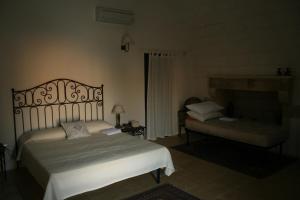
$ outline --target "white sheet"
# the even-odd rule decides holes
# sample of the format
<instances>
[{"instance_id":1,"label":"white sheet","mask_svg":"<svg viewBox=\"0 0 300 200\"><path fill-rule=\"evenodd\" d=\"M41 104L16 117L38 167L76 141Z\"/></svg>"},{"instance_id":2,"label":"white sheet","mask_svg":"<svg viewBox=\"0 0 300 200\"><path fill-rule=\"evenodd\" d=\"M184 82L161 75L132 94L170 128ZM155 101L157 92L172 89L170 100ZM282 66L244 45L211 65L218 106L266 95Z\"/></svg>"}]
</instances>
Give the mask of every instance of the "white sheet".
<instances>
[{"instance_id":1,"label":"white sheet","mask_svg":"<svg viewBox=\"0 0 300 200\"><path fill-rule=\"evenodd\" d=\"M44 200L60 200L82 193L100 188L125 179L147 173L160 168L165 168L165 174L169 176L175 171L170 153L166 147L122 133L115 135L109 136L102 134L98 134L87 137L74 140L68 140L29 142L25 144L26 152L29 152L49 174L49 179L44 196Z\"/></svg>"}]
</instances>

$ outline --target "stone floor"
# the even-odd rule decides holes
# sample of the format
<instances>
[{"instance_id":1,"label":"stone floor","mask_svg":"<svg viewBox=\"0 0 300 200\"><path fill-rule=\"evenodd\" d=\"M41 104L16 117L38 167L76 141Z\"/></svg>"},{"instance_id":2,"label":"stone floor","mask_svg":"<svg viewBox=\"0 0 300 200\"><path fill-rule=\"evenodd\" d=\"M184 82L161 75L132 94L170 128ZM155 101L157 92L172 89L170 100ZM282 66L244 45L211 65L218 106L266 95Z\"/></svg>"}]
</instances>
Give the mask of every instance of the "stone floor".
<instances>
[{"instance_id":1,"label":"stone floor","mask_svg":"<svg viewBox=\"0 0 300 200\"><path fill-rule=\"evenodd\" d=\"M266 200L293 199L300 199L300 162L298 161L294 164L289 166L270 177L263 179L257 179L231 170L186 154L170 149L176 170L170 177L162 176L162 183L170 183L179 188L204 200L257 200L262 199ZM157 185L150 173L136 177L110 185L110 186L70 198L70 200L115 200L124 198L147 190ZM43 191L25 169L20 169L9 172L8 180L5 182L1 178L0 185L0 199L10 200L37 200L42 199ZM184 142L183 138L177 137L167 137L169 138L157 140L158 143L168 146L169 147Z\"/></svg>"}]
</instances>

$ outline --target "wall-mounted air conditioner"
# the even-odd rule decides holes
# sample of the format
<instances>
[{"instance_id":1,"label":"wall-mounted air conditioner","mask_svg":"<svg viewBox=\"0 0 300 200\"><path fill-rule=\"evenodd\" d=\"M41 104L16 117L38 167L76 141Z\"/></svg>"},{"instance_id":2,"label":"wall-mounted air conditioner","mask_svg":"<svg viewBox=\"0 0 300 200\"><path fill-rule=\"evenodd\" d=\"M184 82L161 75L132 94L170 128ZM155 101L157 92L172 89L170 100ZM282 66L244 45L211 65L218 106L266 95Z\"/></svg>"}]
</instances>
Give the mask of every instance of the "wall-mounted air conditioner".
<instances>
[{"instance_id":1,"label":"wall-mounted air conditioner","mask_svg":"<svg viewBox=\"0 0 300 200\"><path fill-rule=\"evenodd\" d=\"M96 21L108 23L120 24L125 25L130 25L134 23L134 14L132 11L126 10L117 9L113 8L101 7L96 7Z\"/></svg>"}]
</instances>

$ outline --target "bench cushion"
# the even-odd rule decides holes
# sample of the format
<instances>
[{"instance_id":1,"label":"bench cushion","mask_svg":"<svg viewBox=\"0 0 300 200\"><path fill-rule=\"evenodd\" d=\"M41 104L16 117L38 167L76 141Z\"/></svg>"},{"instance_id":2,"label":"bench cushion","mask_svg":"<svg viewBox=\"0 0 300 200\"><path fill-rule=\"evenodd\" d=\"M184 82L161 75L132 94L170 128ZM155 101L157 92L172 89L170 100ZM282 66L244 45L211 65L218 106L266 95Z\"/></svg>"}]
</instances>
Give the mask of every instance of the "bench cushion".
<instances>
[{"instance_id":1,"label":"bench cushion","mask_svg":"<svg viewBox=\"0 0 300 200\"><path fill-rule=\"evenodd\" d=\"M249 144L262 147L270 147L278 144L285 141L288 137L287 133L283 131L281 127L277 125L270 125L248 120L238 120L231 122L221 121L218 119L214 119L203 122L190 118L187 118L185 122L185 126L187 129L205 134L219 137L235 141Z\"/></svg>"}]
</instances>

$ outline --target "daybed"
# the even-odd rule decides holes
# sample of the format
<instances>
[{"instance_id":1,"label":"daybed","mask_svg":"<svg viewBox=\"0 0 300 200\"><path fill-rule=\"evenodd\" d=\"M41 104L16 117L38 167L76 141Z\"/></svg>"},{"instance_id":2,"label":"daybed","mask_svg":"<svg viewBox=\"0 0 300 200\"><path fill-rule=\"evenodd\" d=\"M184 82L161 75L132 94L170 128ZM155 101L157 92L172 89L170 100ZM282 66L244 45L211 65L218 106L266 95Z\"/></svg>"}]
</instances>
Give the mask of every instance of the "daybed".
<instances>
[{"instance_id":1,"label":"daybed","mask_svg":"<svg viewBox=\"0 0 300 200\"><path fill-rule=\"evenodd\" d=\"M282 144L287 140L288 136L284 130L278 125L274 125L266 124L251 120L243 119L238 119L234 121L222 121L218 118L208 120L204 122L188 117L185 120L185 127L187 139L187 144L191 143L190 142L190 136L191 132L198 133L209 136L217 137L237 142L243 143L257 147L266 148L271 148L279 145L281 154L282 148ZM185 106L189 104L201 102L201 100L194 97L186 101Z\"/></svg>"}]
</instances>

